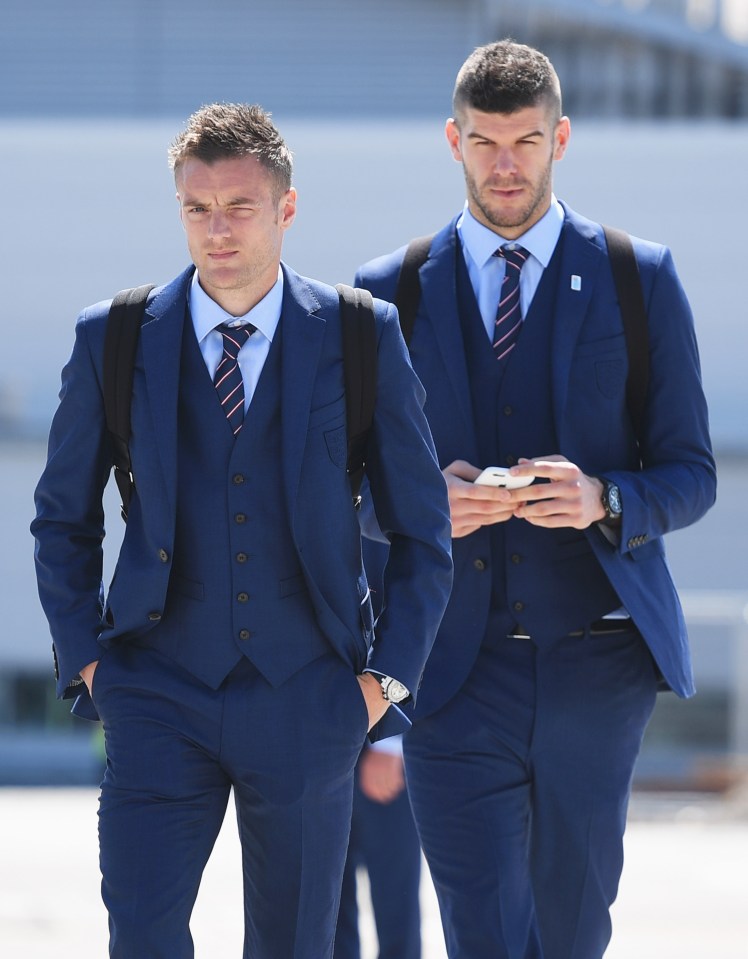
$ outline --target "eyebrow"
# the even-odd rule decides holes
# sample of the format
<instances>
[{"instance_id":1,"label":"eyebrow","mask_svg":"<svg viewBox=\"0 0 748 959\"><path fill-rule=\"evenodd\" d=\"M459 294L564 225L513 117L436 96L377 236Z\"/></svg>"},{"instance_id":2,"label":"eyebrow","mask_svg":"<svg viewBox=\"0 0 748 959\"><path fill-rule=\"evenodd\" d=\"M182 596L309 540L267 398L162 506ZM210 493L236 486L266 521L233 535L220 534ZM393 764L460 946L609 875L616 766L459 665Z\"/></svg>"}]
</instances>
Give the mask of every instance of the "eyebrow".
<instances>
[{"instance_id":1,"label":"eyebrow","mask_svg":"<svg viewBox=\"0 0 748 959\"><path fill-rule=\"evenodd\" d=\"M259 199L255 199L251 197L240 197L233 198L227 202L226 206L229 207L244 205L255 206L259 206L261 202ZM187 195L182 198L182 206L205 206L210 205L210 201L203 201L191 196Z\"/></svg>"},{"instance_id":2,"label":"eyebrow","mask_svg":"<svg viewBox=\"0 0 748 959\"><path fill-rule=\"evenodd\" d=\"M514 139L517 141L535 137L545 137L545 131L538 129L521 134ZM468 139L476 139L491 140L495 139L491 135L477 131L471 131L468 135Z\"/></svg>"}]
</instances>

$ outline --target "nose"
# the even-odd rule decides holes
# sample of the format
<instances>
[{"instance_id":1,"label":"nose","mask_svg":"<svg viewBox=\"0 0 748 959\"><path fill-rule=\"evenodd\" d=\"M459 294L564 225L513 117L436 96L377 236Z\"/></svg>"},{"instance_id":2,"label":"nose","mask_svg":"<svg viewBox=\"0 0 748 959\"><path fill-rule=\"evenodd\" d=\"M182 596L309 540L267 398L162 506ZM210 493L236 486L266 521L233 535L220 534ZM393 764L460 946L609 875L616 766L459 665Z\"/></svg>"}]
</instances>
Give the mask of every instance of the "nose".
<instances>
[{"instance_id":1,"label":"nose","mask_svg":"<svg viewBox=\"0 0 748 959\"><path fill-rule=\"evenodd\" d=\"M222 210L211 210L208 230L208 234L211 238L216 239L229 236L230 234L229 220L227 215Z\"/></svg>"},{"instance_id":2,"label":"nose","mask_svg":"<svg viewBox=\"0 0 748 959\"><path fill-rule=\"evenodd\" d=\"M513 151L509 149L499 149L496 155L494 165L494 170L501 175L510 175L516 172L517 166L515 156Z\"/></svg>"}]
</instances>

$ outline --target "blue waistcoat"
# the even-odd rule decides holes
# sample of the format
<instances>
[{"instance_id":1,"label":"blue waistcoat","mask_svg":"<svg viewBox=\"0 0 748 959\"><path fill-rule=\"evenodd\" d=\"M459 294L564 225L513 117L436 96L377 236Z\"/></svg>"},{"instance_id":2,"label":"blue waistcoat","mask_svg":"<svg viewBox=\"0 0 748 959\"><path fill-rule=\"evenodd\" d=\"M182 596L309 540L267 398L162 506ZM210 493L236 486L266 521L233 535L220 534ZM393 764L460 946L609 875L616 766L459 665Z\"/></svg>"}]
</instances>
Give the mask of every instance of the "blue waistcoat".
<instances>
[{"instance_id":1,"label":"blue waistcoat","mask_svg":"<svg viewBox=\"0 0 748 959\"><path fill-rule=\"evenodd\" d=\"M242 429L235 439L220 405L188 318L183 338L178 409L178 486L174 559L163 620L145 640L215 689L244 655L272 685L279 685L302 666L331 648L318 627L290 532L280 473L280 399L281 325L277 331ZM284 622L283 634L279 634L278 622Z\"/></svg>"},{"instance_id":2,"label":"blue waistcoat","mask_svg":"<svg viewBox=\"0 0 748 959\"><path fill-rule=\"evenodd\" d=\"M478 448L481 466L511 466L521 457L536 457L561 452L555 432L551 388L551 350L555 292L558 286L562 244L560 240L528 310L517 345L504 361L498 362L484 327L462 255L458 255L458 290L463 338L465 343ZM536 527L523 520L512 519L491 528L492 599L487 634L495 637L519 627L541 642L555 639L617 608L621 604L582 532L570 528L548 529Z\"/></svg>"}]
</instances>

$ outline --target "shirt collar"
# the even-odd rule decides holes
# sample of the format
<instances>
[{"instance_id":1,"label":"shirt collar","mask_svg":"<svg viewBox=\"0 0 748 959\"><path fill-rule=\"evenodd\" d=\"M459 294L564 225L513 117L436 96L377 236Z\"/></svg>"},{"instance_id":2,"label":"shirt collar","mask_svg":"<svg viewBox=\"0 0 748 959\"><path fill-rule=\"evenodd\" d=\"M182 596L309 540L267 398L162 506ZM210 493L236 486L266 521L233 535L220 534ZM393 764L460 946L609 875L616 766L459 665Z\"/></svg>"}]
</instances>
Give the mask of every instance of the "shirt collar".
<instances>
[{"instance_id":1,"label":"shirt collar","mask_svg":"<svg viewBox=\"0 0 748 959\"><path fill-rule=\"evenodd\" d=\"M466 203L458 222L457 227L463 246L479 268L483 268L489 261L498 247L517 243L523 247L542 264L543 268L547 267L558 241L562 228L564 216L563 209L554 194L548 212L524 234L515 240L507 240L482 224L471 214Z\"/></svg>"},{"instance_id":2,"label":"shirt collar","mask_svg":"<svg viewBox=\"0 0 748 959\"><path fill-rule=\"evenodd\" d=\"M189 308L198 342L201 342L218 324L241 325L251 322L271 343L281 316L284 283L282 270L279 266L277 281L260 302L244 315L239 317L232 316L210 297L199 284L197 270L194 274L189 292Z\"/></svg>"}]
</instances>

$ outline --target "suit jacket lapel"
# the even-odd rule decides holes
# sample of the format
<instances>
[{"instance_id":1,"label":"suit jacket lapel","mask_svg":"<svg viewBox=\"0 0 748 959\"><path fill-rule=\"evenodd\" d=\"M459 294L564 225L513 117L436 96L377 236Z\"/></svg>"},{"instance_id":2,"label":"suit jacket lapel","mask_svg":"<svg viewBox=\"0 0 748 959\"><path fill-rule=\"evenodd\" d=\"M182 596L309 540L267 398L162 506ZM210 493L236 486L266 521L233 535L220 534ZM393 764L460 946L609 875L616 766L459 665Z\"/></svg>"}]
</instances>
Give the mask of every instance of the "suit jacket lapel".
<instances>
[{"instance_id":1,"label":"suit jacket lapel","mask_svg":"<svg viewBox=\"0 0 748 959\"><path fill-rule=\"evenodd\" d=\"M554 414L557 436L562 449L565 444L563 428L570 384L569 380L573 355L583 322L588 309L602 259L602 248L600 244L600 235L592 223L576 216L564 206L565 214L562 236L563 245L553 321L552 364ZM573 289L572 277L580 277L574 284L580 289Z\"/></svg>"},{"instance_id":2,"label":"suit jacket lapel","mask_svg":"<svg viewBox=\"0 0 748 959\"><path fill-rule=\"evenodd\" d=\"M457 408L462 418L463 428L475 446L469 379L461 328L457 287L457 256L462 255L457 238L454 220L446 229L441 231L434 239L429 257L420 270L422 297L428 319L432 326L432 334L441 352L444 366L455 395Z\"/></svg>"},{"instance_id":3,"label":"suit jacket lapel","mask_svg":"<svg viewBox=\"0 0 748 959\"><path fill-rule=\"evenodd\" d=\"M142 353L148 397L148 401L169 503L172 509L176 509L175 495L177 475L177 416L182 336L185 323L186 298L194 267L191 267L157 294L147 308L141 332Z\"/></svg>"},{"instance_id":4,"label":"suit jacket lapel","mask_svg":"<svg viewBox=\"0 0 748 959\"><path fill-rule=\"evenodd\" d=\"M284 265L284 287L283 304L279 332L281 336L281 415L283 480L291 517L293 517L306 441L312 398L327 321L315 314L320 308L320 303L304 280Z\"/></svg>"}]
</instances>

